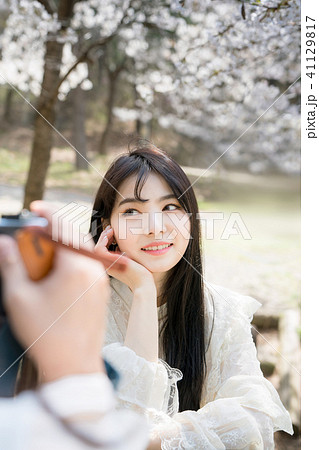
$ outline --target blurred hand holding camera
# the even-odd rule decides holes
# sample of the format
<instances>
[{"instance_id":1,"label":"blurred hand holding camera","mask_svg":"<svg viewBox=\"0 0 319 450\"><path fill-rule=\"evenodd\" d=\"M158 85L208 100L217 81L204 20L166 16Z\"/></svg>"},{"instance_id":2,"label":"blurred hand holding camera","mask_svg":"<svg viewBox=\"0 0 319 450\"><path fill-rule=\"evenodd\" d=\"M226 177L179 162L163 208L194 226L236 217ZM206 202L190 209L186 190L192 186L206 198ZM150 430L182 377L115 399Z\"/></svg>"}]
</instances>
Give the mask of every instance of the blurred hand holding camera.
<instances>
[{"instance_id":1,"label":"blurred hand holding camera","mask_svg":"<svg viewBox=\"0 0 319 450\"><path fill-rule=\"evenodd\" d=\"M30 347L28 352L42 375L42 381L50 381L69 374L82 373L105 372L103 362L99 355L103 340L106 301L109 295L108 278L102 264L96 261L90 261L85 256L73 254L67 250L60 249L56 252L53 268L45 278L35 283L30 280L20 256L16 242L8 236L0 236L0 265L3 283L3 291L4 303L13 332L21 343L26 349ZM53 212L51 207L43 202L34 202L31 208L33 212L48 219L49 223ZM85 247L91 251L94 247L92 242L88 242Z\"/></svg>"}]
</instances>

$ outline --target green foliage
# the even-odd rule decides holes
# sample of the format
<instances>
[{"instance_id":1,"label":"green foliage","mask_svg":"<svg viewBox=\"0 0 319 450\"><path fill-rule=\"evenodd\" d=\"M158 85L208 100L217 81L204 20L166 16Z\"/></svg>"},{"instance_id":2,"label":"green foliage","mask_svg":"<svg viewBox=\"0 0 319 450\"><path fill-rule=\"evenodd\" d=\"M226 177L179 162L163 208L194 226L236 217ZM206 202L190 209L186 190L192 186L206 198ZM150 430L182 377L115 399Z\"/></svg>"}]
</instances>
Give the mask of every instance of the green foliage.
<instances>
[{"instance_id":1,"label":"green foliage","mask_svg":"<svg viewBox=\"0 0 319 450\"><path fill-rule=\"evenodd\" d=\"M1 183L6 184L21 185L25 183L26 177L26 173L29 163L29 159L28 155L15 152L2 148L0 148L0 155L1 177Z\"/></svg>"}]
</instances>

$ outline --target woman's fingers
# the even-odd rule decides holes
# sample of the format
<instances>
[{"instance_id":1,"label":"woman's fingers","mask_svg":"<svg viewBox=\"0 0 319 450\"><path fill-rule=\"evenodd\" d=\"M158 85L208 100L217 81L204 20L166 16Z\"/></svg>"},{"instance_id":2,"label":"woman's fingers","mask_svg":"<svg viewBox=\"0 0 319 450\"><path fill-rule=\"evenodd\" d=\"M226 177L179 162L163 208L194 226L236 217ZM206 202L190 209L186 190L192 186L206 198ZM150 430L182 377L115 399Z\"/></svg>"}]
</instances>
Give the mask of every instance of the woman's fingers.
<instances>
[{"instance_id":1,"label":"woman's fingers","mask_svg":"<svg viewBox=\"0 0 319 450\"><path fill-rule=\"evenodd\" d=\"M107 247L108 247L113 243L115 242L114 237L114 233L113 228L109 227L111 228L106 227L108 228L106 234L107 232L107 240L108 238Z\"/></svg>"},{"instance_id":2,"label":"woman's fingers","mask_svg":"<svg viewBox=\"0 0 319 450\"><path fill-rule=\"evenodd\" d=\"M112 243L113 237L113 229L109 226L105 228L105 229L101 234L95 247L95 250L107 250L108 246Z\"/></svg>"}]
</instances>

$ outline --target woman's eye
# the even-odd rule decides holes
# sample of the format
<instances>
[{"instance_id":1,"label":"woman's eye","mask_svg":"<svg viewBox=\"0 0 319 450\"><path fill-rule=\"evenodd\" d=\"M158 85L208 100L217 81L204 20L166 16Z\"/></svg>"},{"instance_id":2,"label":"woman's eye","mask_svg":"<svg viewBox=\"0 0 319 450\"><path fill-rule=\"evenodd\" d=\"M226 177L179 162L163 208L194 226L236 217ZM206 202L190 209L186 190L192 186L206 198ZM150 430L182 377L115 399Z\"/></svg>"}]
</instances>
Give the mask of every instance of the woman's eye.
<instances>
[{"instance_id":1,"label":"woman's eye","mask_svg":"<svg viewBox=\"0 0 319 450\"><path fill-rule=\"evenodd\" d=\"M172 204L168 204L170 205L166 205L164 209L167 208L169 208L169 211L178 210L176 209L180 209L182 208L178 205Z\"/></svg>"},{"instance_id":2,"label":"woman's eye","mask_svg":"<svg viewBox=\"0 0 319 450\"><path fill-rule=\"evenodd\" d=\"M183 209L178 205L174 204L168 204L162 209L165 210L171 211ZM131 208L129 209L127 209L123 214L123 216L131 216L139 214L139 211L135 209Z\"/></svg>"},{"instance_id":3,"label":"woman's eye","mask_svg":"<svg viewBox=\"0 0 319 450\"><path fill-rule=\"evenodd\" d=\"M122 214L125 215L129 216L138 214L138 211L135 209L128 209Z\"/></svg>"}]
</instances>

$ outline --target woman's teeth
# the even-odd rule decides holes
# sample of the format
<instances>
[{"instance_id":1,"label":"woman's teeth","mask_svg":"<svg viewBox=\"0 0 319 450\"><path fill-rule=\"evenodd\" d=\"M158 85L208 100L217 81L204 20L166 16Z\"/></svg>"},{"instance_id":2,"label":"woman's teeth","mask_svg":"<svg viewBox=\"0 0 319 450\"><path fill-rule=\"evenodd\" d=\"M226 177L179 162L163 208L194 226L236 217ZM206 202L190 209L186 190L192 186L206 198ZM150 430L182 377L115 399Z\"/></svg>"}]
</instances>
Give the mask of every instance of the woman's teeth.
<instances>
[{"instance_id":1,"label":"woman's teeth","mask_svg":"<svg viewBox=\"0 0 319 450\"><path fill-rule=\"evenodd\" d=\"M173 244L167 244L165 245L158 246L156 247L151 247L143 248L141 249L145 251L152 250L159 250L165 248L166 248L172 245Z\"/></svg>"}]
</instances>

